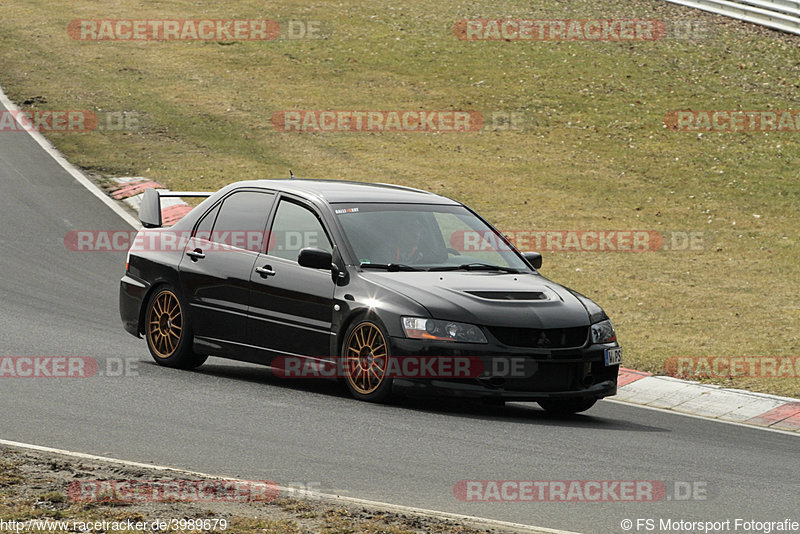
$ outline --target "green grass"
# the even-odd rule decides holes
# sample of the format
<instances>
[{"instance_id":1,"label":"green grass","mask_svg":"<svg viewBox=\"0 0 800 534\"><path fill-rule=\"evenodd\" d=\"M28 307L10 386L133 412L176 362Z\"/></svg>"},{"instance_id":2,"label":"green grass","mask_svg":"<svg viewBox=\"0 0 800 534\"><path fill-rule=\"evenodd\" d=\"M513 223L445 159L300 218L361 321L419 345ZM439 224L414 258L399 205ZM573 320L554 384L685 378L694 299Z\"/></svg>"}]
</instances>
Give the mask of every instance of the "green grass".
<instances>
[{"instance_id":1,"label":"green grass","mask_svg":"<svg viewBox=\"0 0 800 534\"><path fill-rule=\"evenodd\" d=\"M654 0L505 1L462 4L421 0L294 3L239 0L208 6L182 0L119 1L112 9L89 0L5 2L0 27L0 84L17 103L43 96L39 109L81 109L136 113L138 130L47 135L73 162L88 170L107 175L146 175L174 189L214 189L236 180L287 176L290 167L297 176L384 181L428 189L467 202L503 230L628 229L705 232L703 250L644 253L546 253L543 273L596 299L615 321L627 366L659 373L671 356L775 356L800 354L799 178L800 133L684 133L664 128L664 116L672 109L793 109L800 84L799 39ZM453 23L462 18L619 18L696 19L712 23L707 39L625 43L601 42L465 42L454 38ZM321 39L262 42L77 42L66 36L66 23L77 18L258 18L321 21ZM529 120L521 131L484 130L472 133L288 133L276 131L269 122L274 112L294 109L331 110L476 110L488 117L494 112L521 112ZM716 383L800 397L799 380L735 379Z\"/></svg>"}]
</instances>

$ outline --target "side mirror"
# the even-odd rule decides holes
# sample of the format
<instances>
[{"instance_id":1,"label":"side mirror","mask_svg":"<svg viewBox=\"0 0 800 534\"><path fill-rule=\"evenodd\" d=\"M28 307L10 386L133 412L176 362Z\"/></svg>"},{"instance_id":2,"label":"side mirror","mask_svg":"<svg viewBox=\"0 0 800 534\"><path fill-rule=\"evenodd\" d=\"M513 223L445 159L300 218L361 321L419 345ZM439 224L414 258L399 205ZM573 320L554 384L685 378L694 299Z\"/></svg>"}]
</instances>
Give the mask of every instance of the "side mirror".
<instances>
[{"instance_id":1,"label":"side mirror","mask_svg":"<svg viewBox=\"0 0 800 534\"><path fill-rule=\"evenodd\" d=\"M332 255L330 252L316 248L304 248L299 253L297 261L299 265L312 268L330 270L332 269Z\"/></svg>"},{"instance_id":2,"label":"side mirror","mask_svg":"<svg viewBox=\"0 0 800 534\"><path fill-rule=\"evenodd\" d=\"M541 254L537 252L524 252L523 255L524 259L532 266L536 269L540 269L542 265L543 259Z\"/></svg>"}]
</instances>

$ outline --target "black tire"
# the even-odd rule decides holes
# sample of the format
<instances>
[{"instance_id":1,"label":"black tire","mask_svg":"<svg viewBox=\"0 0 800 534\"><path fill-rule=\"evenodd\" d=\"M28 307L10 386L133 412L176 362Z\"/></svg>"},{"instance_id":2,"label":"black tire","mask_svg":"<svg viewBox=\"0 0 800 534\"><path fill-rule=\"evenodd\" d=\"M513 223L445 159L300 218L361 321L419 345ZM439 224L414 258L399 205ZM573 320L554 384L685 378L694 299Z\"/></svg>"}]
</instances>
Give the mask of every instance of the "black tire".
<instances>
[{"instance_id":1,"label":"black tire","mask_svg":"<svg viewBox=\"0 0 800 534\"><path fill-rule=\"evenodd\" d=\"M596 397L591 399L578 399L556 400L546 400L538 401L538 404L545 410L551 413L561 415L566 415L573 414L585 411L591 408L597 401Z\"/></svg>"},{"instance_id":2,"label":"black tire","mask_svg":"<svg viewBox=\"0 0 800 534\"><path fill-rule=\"evenodd\" d=\"M349 392L354 398L368 402L381 403L387 402L392 396L392 378L386 375L389 368L390 355L388 341L389 337L383 327L377 320L367 319L360 319L353 322L347 330L341 350L342 366L345 375L344 382Z\"/></svg>"},{"instance_id":3,"label":"black tire","mask_svg":"<svg viewBox=\"0 0 800 534\"><path fill-rule=\"evenodd\" d=\"M161 286L152 292L146 308L144 329L148 348L156 363L162 366L183 369L194 369L206 362L207 356L196 355L192 349L193 338L191 328L186 318L185 307L177 292L169 286Z\"/></svg>"}]
</instances>

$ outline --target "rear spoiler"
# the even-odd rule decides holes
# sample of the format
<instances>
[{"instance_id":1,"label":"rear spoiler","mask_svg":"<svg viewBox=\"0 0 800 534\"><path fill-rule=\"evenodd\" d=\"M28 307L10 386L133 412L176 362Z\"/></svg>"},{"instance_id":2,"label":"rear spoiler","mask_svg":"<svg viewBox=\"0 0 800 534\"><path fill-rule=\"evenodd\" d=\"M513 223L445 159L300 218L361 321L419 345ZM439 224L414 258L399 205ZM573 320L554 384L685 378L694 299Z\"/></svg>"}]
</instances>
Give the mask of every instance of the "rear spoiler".
<instances>
[{"instance_id":1,"label":"rear spoiler","mask_svg":"<svg viewBox=\"0 0 800 534\"><path fill-rule=\"evenodd\" d=\"M160 228L163 224L161 206L161 198L178 197L194 197L205 198L211 196L212 192L182 192L154 189L146 189L143 195L139 210L139 220L145 228Z\"/></svg>"}]
</instances>

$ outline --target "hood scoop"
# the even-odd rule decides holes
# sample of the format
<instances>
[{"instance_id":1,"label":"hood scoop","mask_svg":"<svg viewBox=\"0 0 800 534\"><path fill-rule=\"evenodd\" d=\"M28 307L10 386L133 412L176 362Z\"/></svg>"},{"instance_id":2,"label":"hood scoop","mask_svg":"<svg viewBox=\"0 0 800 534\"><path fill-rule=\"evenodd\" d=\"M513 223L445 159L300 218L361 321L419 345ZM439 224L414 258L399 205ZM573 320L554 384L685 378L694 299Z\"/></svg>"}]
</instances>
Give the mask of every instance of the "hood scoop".
<instances>
[{"instance_id":1,"label":"hood scoop","mask_svg":"<svg viewBox=\"0 0 800 534\"><path fill-rule=\"evenodd\" d=\"M530 301L543 301L550 300L550 298L544 291L464 291L467 293L480 298L492 300Z\"/></svg>"}]
</instances>

